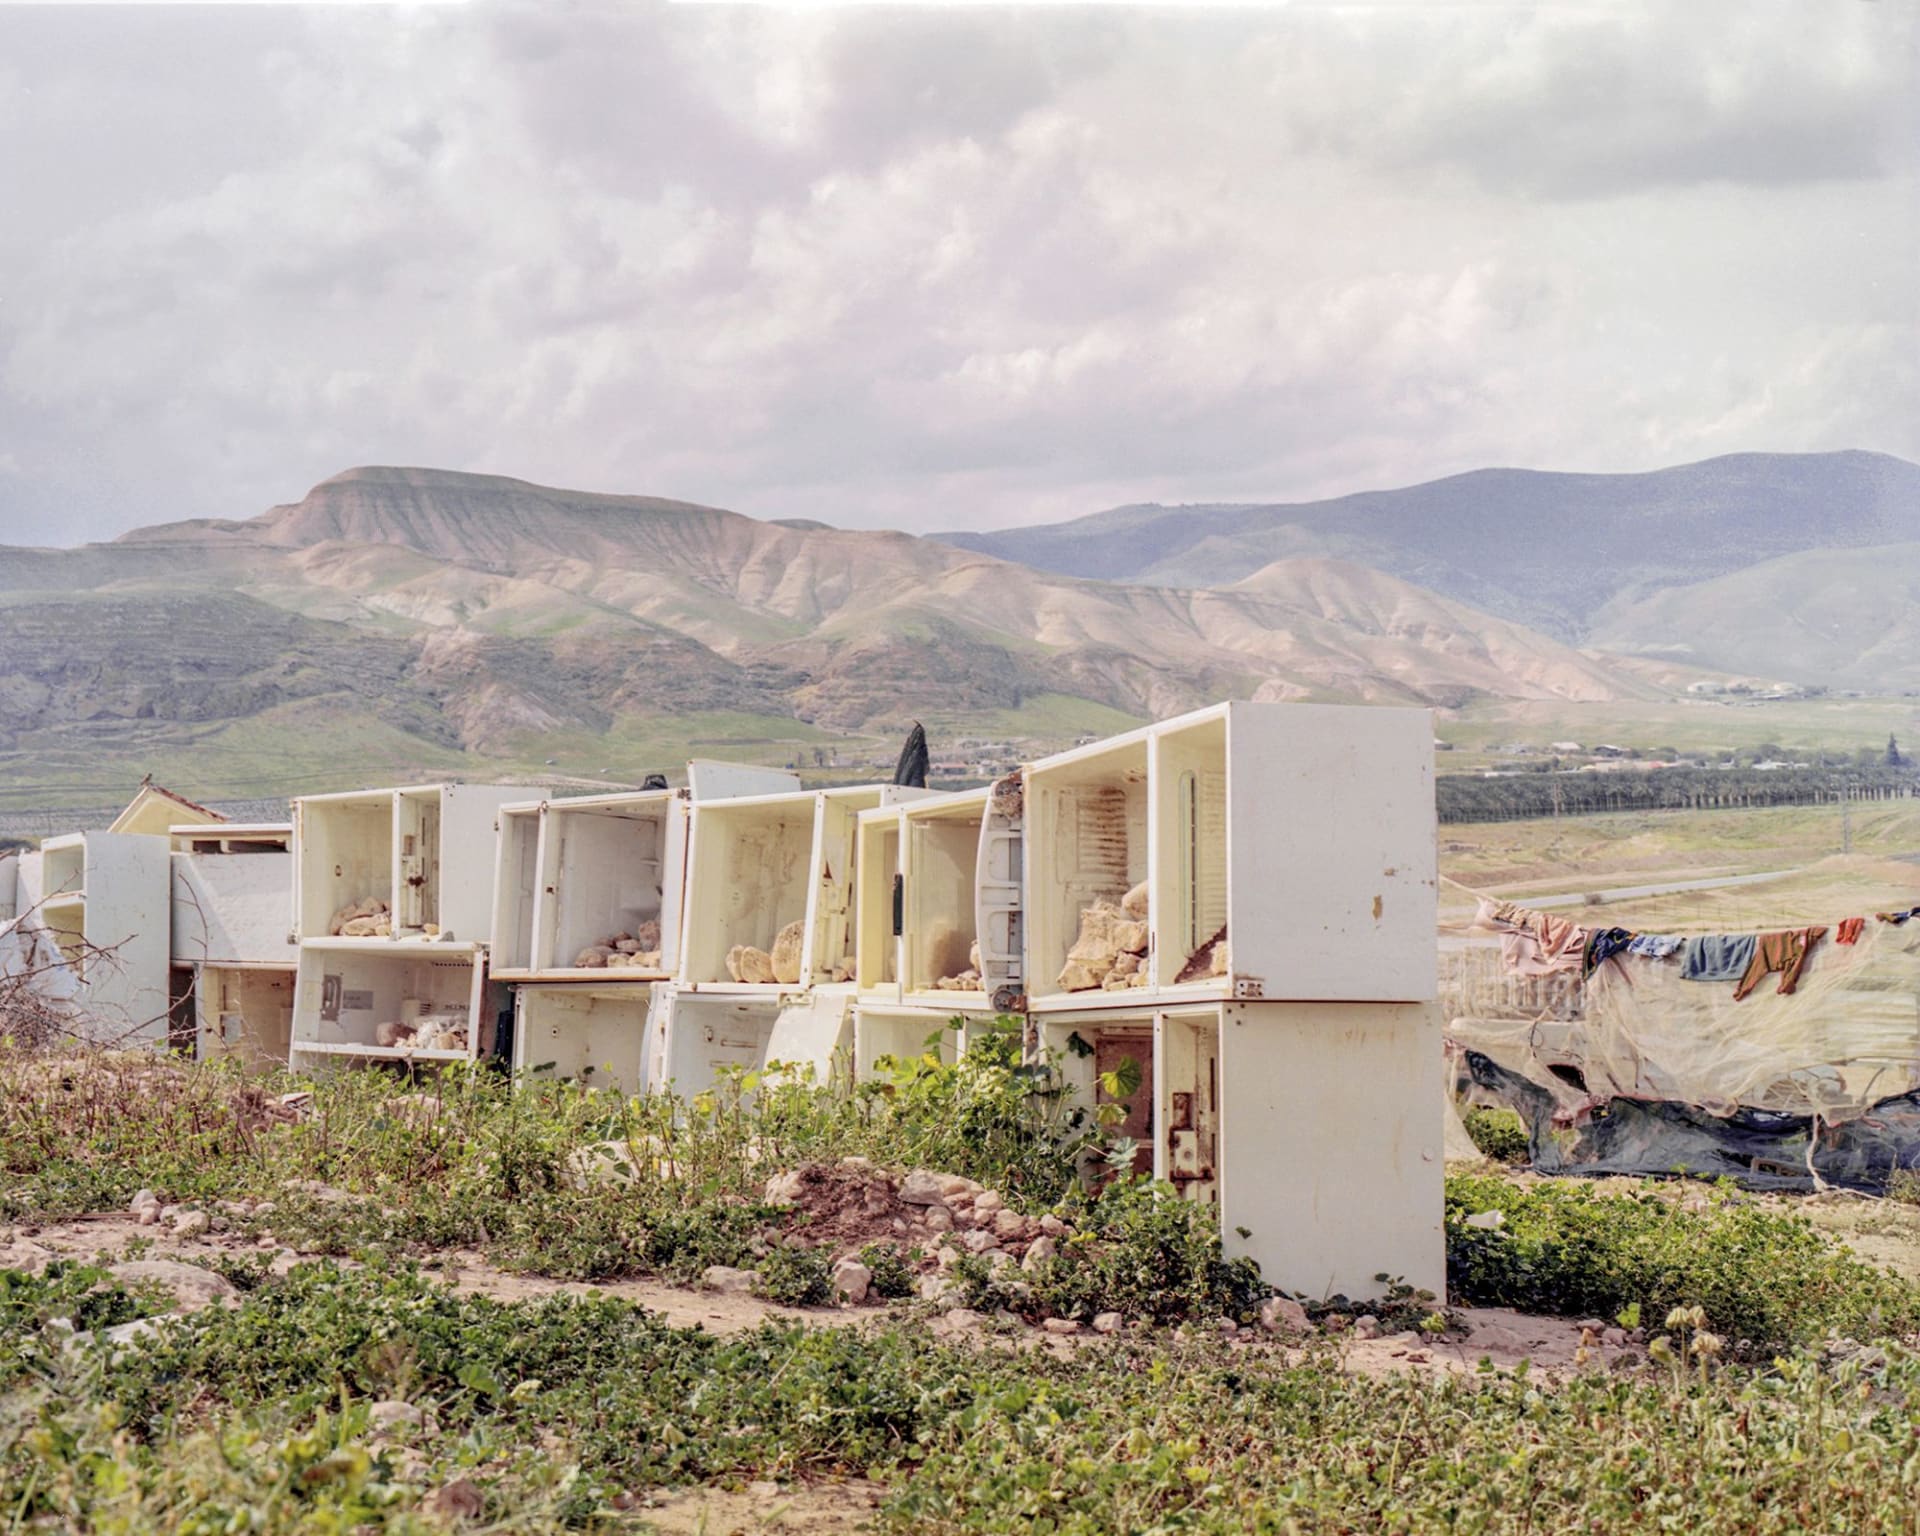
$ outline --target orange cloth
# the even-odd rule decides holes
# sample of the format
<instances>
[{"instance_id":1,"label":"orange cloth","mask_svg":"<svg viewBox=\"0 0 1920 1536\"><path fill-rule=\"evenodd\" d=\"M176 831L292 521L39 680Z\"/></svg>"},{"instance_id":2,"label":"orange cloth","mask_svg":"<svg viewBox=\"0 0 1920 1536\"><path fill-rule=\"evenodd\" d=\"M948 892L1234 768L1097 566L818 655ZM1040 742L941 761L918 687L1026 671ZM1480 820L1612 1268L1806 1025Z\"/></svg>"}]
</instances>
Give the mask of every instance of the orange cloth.
<instances>
[{"instance_id":1,"label":"orange cloth","mask_svg":"<svg viewBox=\"0 0 1920 1536\"><path fill-rule=\"evenodd\" d=\"M1843 945L1850 945L1856 943L1864 928L1865 919L1861 917L1851 917L1839 922L1835 935L1835 943Z\"/></svg>"},{"instance_id":2,"label":"orange cloth","mask_svg":"<svg viewBox=\"0 0 1920 1536\"><path fill-rule=\"evenodd\" d=\"M1808 956L1814 946L1829 930L1823 925L1801 929L1766 933L1758 936L1754 958L1734 991L1734 1000L1742 1000L1751 993L1767 973L1777 971L1783 974L1776 993L1784 996L1794 992Z\"/></svg>"}]
</instances>

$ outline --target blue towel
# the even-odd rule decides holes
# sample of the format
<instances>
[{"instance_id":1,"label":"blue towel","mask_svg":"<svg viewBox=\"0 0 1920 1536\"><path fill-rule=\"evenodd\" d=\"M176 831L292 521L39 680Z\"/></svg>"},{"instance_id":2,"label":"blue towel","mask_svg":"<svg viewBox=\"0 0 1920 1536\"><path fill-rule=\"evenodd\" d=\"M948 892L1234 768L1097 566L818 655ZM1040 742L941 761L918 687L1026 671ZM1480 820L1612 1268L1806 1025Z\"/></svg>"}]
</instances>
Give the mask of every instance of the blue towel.
<instances>
[{"instance_id":1,"label":"blue towel","mask_svg":"<svg viewBox=\"0 0 1920 1536\"><path fill-rule=\"evenodd\" d=\"M1758 940L1757 934L1740 935L1710 935L1691 938L1686 941L1682 958L1682 978L1697 981L1738 981L1744 976L1753 958Z\"/></svg>"},{"instance_id":2,"label":"blue towel","mask_svg":"<svg viewBox=\"0 0 1920 1536\"><path fill-rule=\"evenodd\" d=\"M1656 959L1668 959L1687 943L1685 937L1674 935L1640 934L1635 936L1627 946L1629 953Z\"/></svg>"}]
</instances>

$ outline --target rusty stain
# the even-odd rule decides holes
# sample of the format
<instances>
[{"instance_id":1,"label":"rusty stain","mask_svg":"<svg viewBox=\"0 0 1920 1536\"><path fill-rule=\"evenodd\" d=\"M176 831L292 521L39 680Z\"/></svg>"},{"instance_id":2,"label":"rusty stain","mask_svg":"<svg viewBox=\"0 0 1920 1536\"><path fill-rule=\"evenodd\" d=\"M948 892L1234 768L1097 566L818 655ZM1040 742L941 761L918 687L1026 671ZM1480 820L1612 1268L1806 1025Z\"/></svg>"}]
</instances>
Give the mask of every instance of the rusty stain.
<instances>
[{"instance_id":1,"label":"rusty stain","mask_svg":"<svg viewBox=\"0 0 1920 1536\"><path fill-rule=\"evenodd\" d=\"M1382 917L1383 907L1383 901L1381 896L1377 894L1373 900L1372 908L1373 916L1376 921Z\"/></svg>"},{"instance_id":2,"label":"rusty stain","mask_svg":"<svg viewBox=\"0 0 1920 1536\"><path fill-rule=\"evenodd\" d=\"M1383 877L1391 878L1397 875L1397 867L1390 866L1383 870Z\"/></svg>"}]
</instances>

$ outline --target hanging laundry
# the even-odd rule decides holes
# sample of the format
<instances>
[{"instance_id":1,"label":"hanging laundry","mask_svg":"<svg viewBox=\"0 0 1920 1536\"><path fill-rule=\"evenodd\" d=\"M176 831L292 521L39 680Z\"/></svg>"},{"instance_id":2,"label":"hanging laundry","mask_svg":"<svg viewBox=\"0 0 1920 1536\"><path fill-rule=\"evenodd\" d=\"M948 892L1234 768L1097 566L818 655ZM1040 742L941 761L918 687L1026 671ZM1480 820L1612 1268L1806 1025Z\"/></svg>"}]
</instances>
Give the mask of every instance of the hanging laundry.
<instances>
[{"instance_id":1,"label":"hanging laundry","mask_svg":"<svg viewBox=\"0 0 1920 1536\"><path fill-rule=\"evenodd\" d=\"M1592 931L1584 952L1583 975L1590 976L1606 960L1628 949L1634 937L1633 932L1617 927Z\"/></svg>"},{"instance_id":2,"label":"hanging laundry","mask_svg":"<svg viewBox=\"0 0 1920 1536\"><path fill-rule=\"evenodd\" d=\"M1682 954L1682 978L1693 981L1740 981L1753 960L1758 936L1748 935L1705 935L1687 939Z\"/></svg>"},{"instance_id":3,"label":"hanging laundry","mask_svg":"<svg viewBox=\"0 0 1920 1536\"><path fill-rule=\"evenodd\" d=\"M1687 941L1683 936L1673 935L1639 934L1633 937L1627 947L1630 954L1660 960L1668 959L1681 950Z\"/></svg>"},{"instance_id":4,"label":"hanging laundry","mask_svg":"<svg viewBox=\"0 0 1920 1536\"><path fill-rule=\"evenodd\" d=\"M1508 970L1517 975L1537 977L1582 970L1589 937L1588 930L1559 919L1551 919L1546 923L1502 935L1503 960Z\"/></svg>"},{"instance_id":5,"label":"hanging laundry","mask_svg":"<svg viewBox=\"0 0 1920 1536\"><path fill-rule=\"evenodd\" d=\"M1865 921L1864 917L1850 917L1839 922L1835 934L1835 943L1843 945L1851 945L1857 942L1864 928Z\"/></svg>"},{"instance_id":6,"label":"hanging laundry","mask_svg":"<svg viewBox=\"0 0 1920 1536\"><path fill-rule=\"evenodd\" d=\"M1510 902L1493 903L1482 899L1475 918L1483 926L1502 928L1502 958L1508 970L1517 975L1538 977L1581 970L1589 941L1589 930L1550 913L1519 906Z\"/></svg>"},{"instance_id":7,"label":"hanging laundry","mask_svg":"<svg viewBox=\"0 0 1920 1536\"><path fill-rule=\"evenodd\" d=\"M1777 995L1788 995L1794 992L1808 956L1818 941L1829 930L1824 925L1799 929L1767 933L1758 936L1753 959L1735 989L1734 998L1737 1002L1748 996L1768 972L1782 972Z\"/></svg>"}]
</instances>

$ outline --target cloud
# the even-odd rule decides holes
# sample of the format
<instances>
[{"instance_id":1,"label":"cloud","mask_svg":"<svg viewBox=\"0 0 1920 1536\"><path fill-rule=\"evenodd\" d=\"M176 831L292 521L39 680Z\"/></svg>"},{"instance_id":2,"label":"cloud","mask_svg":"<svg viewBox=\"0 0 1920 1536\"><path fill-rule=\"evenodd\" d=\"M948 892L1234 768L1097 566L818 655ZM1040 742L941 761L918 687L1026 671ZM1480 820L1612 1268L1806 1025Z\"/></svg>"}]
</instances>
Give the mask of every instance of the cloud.
<instances>
[{"instance_id":1,"label":"cloud","mask_svg":"<svg viewBox=\"0 0 1920 1536\"><path fill-rule=\"evenodd\" d=\"M129 39L76 13L0 13L0 127L30 152L0 163L0 191L22 214L0 232L0 451L20 467L0 484L0 540L95 537L170 516L245 516L355 462L421 463L716 502L759 514L930 529L1069 515L1123 500L1315 495L1501 463L1621 470L1733 449L1871 447L1920 456L1910 338L1917 235L1898 120L1914 57L1896 7L1765 9L1710 1L1681 8L1297 8L1281 12L488 9L255 13L233 30L155 14Z\"/></svg>"}]
</instances>

